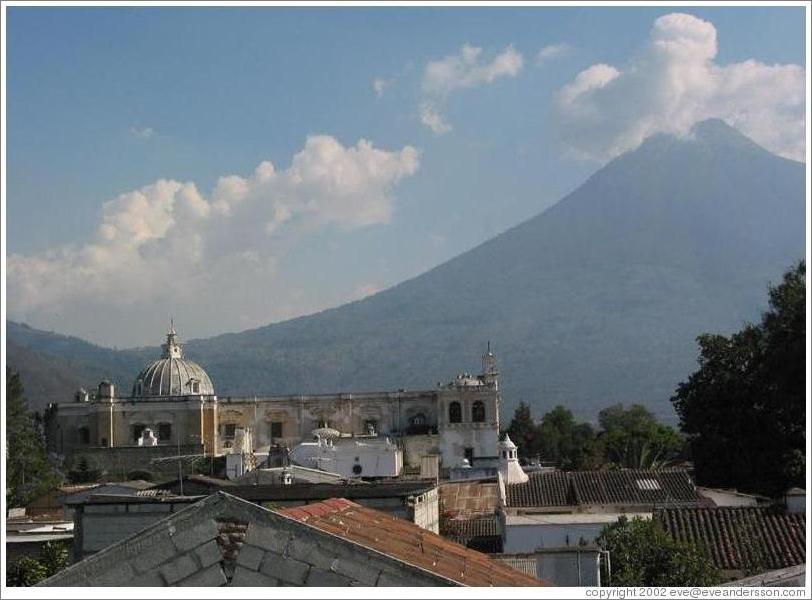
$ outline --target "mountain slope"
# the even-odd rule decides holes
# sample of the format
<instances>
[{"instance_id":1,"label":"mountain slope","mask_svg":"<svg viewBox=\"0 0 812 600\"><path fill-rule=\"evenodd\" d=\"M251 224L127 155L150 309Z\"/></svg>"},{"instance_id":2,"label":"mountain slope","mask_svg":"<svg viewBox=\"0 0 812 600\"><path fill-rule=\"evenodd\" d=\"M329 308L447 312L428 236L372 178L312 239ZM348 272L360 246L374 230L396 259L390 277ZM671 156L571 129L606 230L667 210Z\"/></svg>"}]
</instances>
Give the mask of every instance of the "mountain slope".
<instances>
[{"instance_id":1,"label":"mountain slope","mask_svg":"<svg viewBox=\"0 0 812 600\"><path fill-rule=\"evenodd\" d=\"M23 324L7 321L7 366L19 372L30 410L43 411L50 402L70 402L74 392L81 387L90 390L94 389L100 380L107 379L117 382L127 393L136 374L149 357L154 356L155 350L111 350L74 337L38 330Z\"/></svg>"},{"instance_id":2,"label":"mountain slope","mask_svg":"<svg viewBox=\"0 0 812 600\"><path fill-rule=\"evenodd\" d=\"M612 402L642 402L667 419L674 416L667 401L676 384L695 368L695 336L704 331L728 332L755 318L766 305L766 286L804 254L804 166L771 154L719 120L701 123L689 140L658 135L607 165L566 198L543 213L420 276L371 297L331 310L249 331L189 342L186 353L207 368L220 394L299 393L429 386L462 370L474 371L486 342L491 339L500 362L506 419L520 399L534 404L537 415L556 404L565 404L582 417L594 418L596 411ZM129 362L144 352L123 353L119 360Z\"/></svg>"}]
</instances>

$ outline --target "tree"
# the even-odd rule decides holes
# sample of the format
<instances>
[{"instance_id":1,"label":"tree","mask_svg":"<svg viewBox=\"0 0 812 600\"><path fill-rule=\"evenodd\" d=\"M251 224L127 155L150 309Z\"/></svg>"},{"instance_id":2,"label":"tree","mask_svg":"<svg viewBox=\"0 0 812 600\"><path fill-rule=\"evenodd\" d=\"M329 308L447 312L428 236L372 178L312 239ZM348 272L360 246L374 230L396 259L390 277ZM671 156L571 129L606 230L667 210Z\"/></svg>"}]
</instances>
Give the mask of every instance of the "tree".
<instances>
[{"instance_id":1,"label":"tree","mask_svg":"<svg viewBox=\"0 0 812 600\"><path fill-rule=\"evenodd\" d=\"M41 557L36 559L28 556L21 557L10 564L7 573L7 585L14 587L24 587L33 586L67 567L69 563L69 553L64 544L59 542L48 542L44 544Z\"/></svg>"},{"instance_id":2,"label":"tree","mask_svg":"<svg viewBox=\"0 0 812 600\"><path fill-rule=\"evenodd\" d=\"M571 411L559 405L544 415L539 428L539 438L542 458L554 462L563 470L574 470L588 468L590 448L595 436L593 428L587 423L577 423Z\"/></svg>"},{"instance_id":3,"label":"tree","mask_svg":"<svg viewBox=\"0 0 812 600\"><path fill-rule=\"evenodd\" d=\"M610 406L599 413L600 429L598 433L589 423L576 421L571 411L560 405L547 412L538 425L533 421L529 406L523 402L517 407L507 432L517 445L520 456L525 457L541 456L545 461L553 462L563 470L598 469L608 465L630 468L659 468L682 456L685 441L674 429L658 422L654 416L640 405L633 405L627 409L621 404Z\"/></svg>"},{"instance_id":4,"label":"tree","mask_svg":"<svg viewBox=\"0 0 812 600\"><path fill-rule=\"evenodd\" d=\"M74 484L82 484L96 482L101 478L101 471L98 469L91 469L89 464L88 459L85 455L82 455L78 458L76 468L68 471L67 476L70 482Z\"/></svg>"},{"instance_id":5,"label":"tree","mask_svg":"<svg viewBox=\"0 0 812 600\"><path fill-rule=\"evenodd\" d=\"M29 413L19 375L7 368L6 373L7 380L6 385L7 452L6 470L7 488L6 492L8 507L24 506L37 496L48 491L58 484L60 479L48 460L41 428L37 428L35 418Z\"/></svg>"},{"instance_id":6,"label":"tree","mask_svg":"<svg viewBox=\"0 0 812 600\"><path fill-rule=\"evenodd\" d=\"M680 457L684 446L684 441L674 429L659 422L645 407L635 404L626 409L622 404L617 404L600 411L598 420L602 430L599 435L599 442L602 448L604 461L624 468L659 468Z\"/></svg>"},{"instance_id":7,"label":"tree","mask_svg":"<svg viewBox=\"0 0 812 600\"><path fill-rule=\"evenodd\" d=\"M676 541L654 521L637 517L630 520L621 516L617 522L605 527L597 540L598 545L609 553L612 568L609 586L709 586L721 583L721 575L701 547Z\"/></svg>"},{"instance_id":8,"label":"tree","mask_svg":"<svg viewBox=\"0 0 812 600\"><path fill-rule=\"evenodd\" d=\"M539 431L537 426L533 419L529 405L522 400L515 410L514 415L507 429L507 433L518 448L518 453L523 457L534 457L538 455L541 449Z\"/></svg>"},{"instance_id":9,"label":"tree","mask_svg":"<svg viewBox=\"0 0 812 600\"><path fill-rule=\"evenodd\" d=\"M28 587L33 586L48 577L46 568L39 560L25 556L14 561L9 565L7 573L7 585L10 587Z\"/></svg>"},{"instance_id":10,"label":"tree","mask_svg":"<svg viewBox=\"0 0 812 600\"><path fill-rule=\"evenodd\" d=\"M699 336L699 369L680 385L671 400L680 418L680 428L687 434L698 480L701 484L731 487L778 497L792 485L803 485L805 470L805 329L805 266L802 260L784 275L782 283L769 289L769 308L758 324L749 324L730 336L704 334Z\"/></svg>"}]
</instances>

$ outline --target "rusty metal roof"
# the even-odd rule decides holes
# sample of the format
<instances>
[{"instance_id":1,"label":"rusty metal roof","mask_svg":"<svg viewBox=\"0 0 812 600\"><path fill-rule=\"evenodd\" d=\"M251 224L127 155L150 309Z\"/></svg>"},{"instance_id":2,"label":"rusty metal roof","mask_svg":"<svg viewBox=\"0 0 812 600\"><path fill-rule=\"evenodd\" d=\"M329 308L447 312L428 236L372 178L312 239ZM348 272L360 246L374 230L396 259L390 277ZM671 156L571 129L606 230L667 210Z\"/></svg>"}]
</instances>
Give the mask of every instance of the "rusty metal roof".
<instances>
[{"instance_id":1,"label":"rusty metal roof","mask_svg":"<svg viewBox=\"0 0 812 600\"><path fill-rule=\"evenodd\" d=\"M497 483L467 482L442 483L439 488L439 496L440 512L443 517L470 517L495 513L499 499Z\"/></svg>"},{"instance_id":2,"label":"rusty metal roof","mask_svg":"<svg viewBox=\"0 0 812 600\"><path fill-rule=\"evenodd\" d=\"M408 521L396 518L382 512L364 507L344 499L331 499L319 503L280 510L280 514L293 518L321 530L362 545L412 565L467 586L536 586L545 585L542 581L500 563L479 552L464 547L443 538Z\"/></svg>"}]
</instances>

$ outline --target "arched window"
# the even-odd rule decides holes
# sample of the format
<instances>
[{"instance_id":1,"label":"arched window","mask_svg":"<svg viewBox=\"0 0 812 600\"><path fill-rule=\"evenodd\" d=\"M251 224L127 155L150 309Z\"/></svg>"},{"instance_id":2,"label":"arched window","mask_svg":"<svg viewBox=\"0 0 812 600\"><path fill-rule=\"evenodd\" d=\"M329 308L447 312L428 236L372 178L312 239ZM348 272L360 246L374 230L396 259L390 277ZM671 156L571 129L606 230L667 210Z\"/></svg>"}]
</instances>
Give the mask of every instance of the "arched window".
<instances>
[{"instance_id":1,"label":"arched window","mask_svg":"<svg viewBox=\"0 0 812 600\"><path fill-rule=\"evenodd\" d=\"M426 414L422 412L419 412L409 417L408 421L408 425L405 432L410 435L418 435L430 433L432 429L427 418Z\"/></svg>"},{"instance_id":2,"label":"arched window","mask_svg":"<svg viewBox=\"0 0 812 600\"><path fill-rule=\"evenodd\" d=\"M170 441L172 436L172 424L163 422L158 424L158 437L157 435L159 441Z\"/></svg>"},{"instance_id":3,"label":"arched window","mask_svg":"<svg viewBox=\"0 0 812 600\"><path fill-rule=\"evenodd\" d=\"M412 426L421 426L426 424L426 417L424 413L417 413L409 419L409 424Z\"/></svg>"},{"instance_id":4,"label":"arched window","mask_svg":"<svg viewBox=\"0 0 812 600\"><path fill-rule=\"evenodd\" d=\"M484 403L481 401L475 401L472 406L472 421L478 423L485 422L486 418L485 407Z\"/></svg>"},{"instance_id":5,"label":"arched window","mask_svg":"<svg viewBox=\"0 0 812 600\"><path fill-rule=\"evenodd\" d=\"M460 423L462 420L462 411L460 403L456 401L452 401L449 406L449 423Z\"/></svg>"}]
</instances>

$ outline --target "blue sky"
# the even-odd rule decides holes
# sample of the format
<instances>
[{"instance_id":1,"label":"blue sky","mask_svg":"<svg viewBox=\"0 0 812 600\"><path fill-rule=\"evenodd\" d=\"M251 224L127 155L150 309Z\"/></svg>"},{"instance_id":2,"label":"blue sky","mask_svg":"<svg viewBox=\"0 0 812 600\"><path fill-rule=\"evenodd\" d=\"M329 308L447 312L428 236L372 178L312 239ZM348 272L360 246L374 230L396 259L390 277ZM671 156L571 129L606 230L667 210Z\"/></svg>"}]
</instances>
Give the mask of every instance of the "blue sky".
<instances>
[{"instance_id":1,"label":"blue sky","mask_svg":"<svg viewBox=\"0 0 812 600\"><path fill-rule=\"evenodd\" d=\"M7 12L7 226L9 317L116 346L157 342L171 312L188 338L257 326L346 302L418 274L543 210L573 189L604 162L659 130L681 132L701 117L722 116L772 150L795 159L804 157L797 131L805 116L794 99L805 76L803 8L354 8L196 8L11 8ZM649 100L683 88L684 65L710 65L707 77L688 90L683 105L650 106ZM238 174L249 200L230 195L218 209L218 179ZM433 131L420 120L425 105L439 113L450 131ZM120 197L162 179L178 182L176 188ZM276 175L271 183L251 175L262 161L271 161ZM688 13L693 19L656 20L675 12ZM655 42L675 39L680 43L664 52ZM302 171L290 168L295 155L301 153ZM380 96L373 88L375 78L384 82ZM358 145L363 138L376 150L366 151ZM545 47L552 49L541 62L537 53Z\"/></svg>"}]
</instances>

